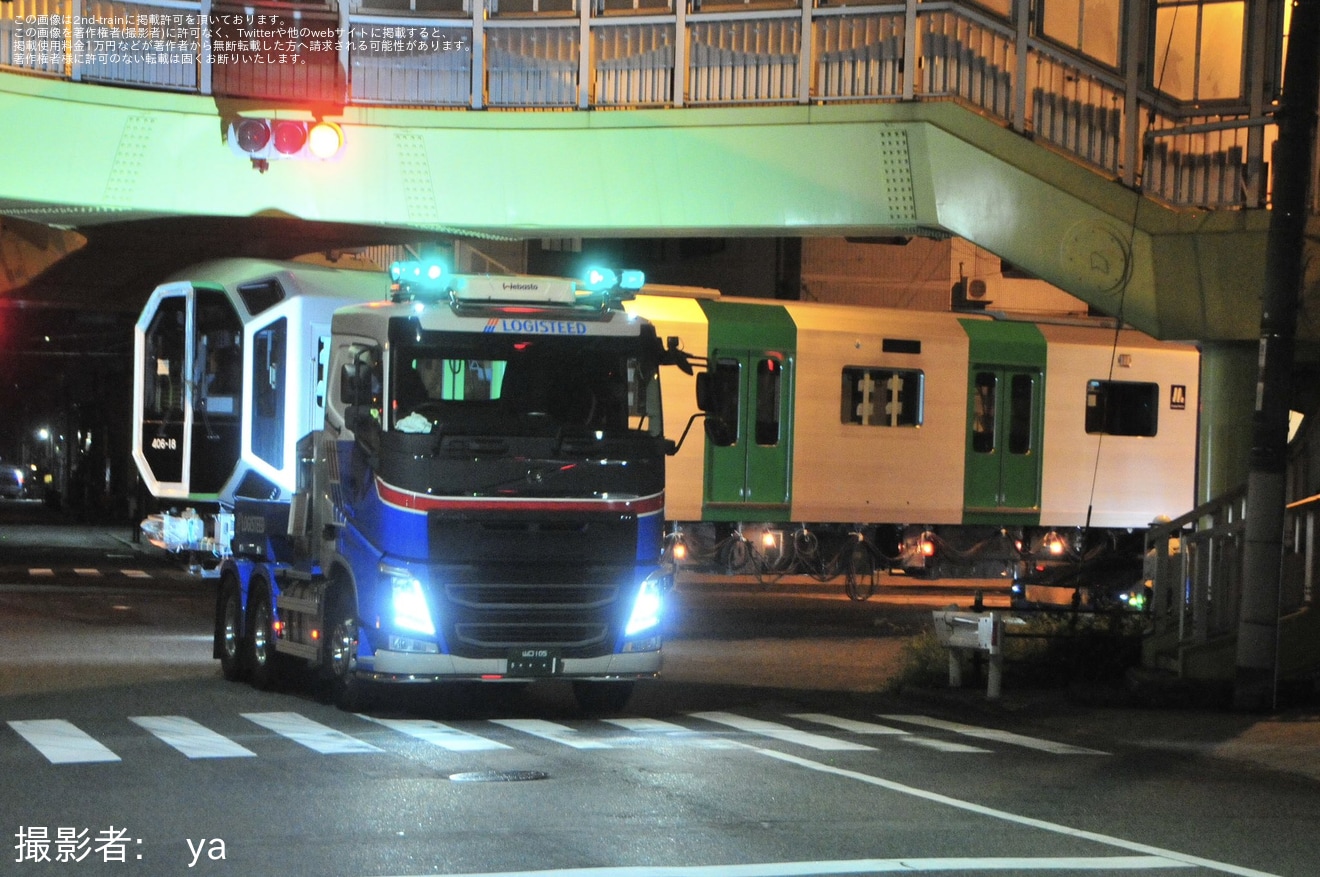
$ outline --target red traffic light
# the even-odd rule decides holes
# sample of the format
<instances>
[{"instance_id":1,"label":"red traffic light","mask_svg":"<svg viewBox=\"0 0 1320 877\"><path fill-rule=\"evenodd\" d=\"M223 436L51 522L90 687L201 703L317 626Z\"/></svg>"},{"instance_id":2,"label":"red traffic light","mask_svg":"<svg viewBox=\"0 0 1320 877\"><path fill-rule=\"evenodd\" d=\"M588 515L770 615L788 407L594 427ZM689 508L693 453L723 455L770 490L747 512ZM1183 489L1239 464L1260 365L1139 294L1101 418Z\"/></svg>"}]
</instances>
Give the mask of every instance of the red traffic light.
<instances>
[{"instance_id":1,"label":"red traffic light","mask_svg":"<svg viewBox=\"0 0 1320 877\"><path fill-rule=\"evenodd\" d=\"M325 121L309 122L285 119L242 118L228 124L227 141L232 153L256 162L268 162L274 160L335 160L341 155L344 142L343 131L339 125Z\"/></svg>"},{"instance_id":2,"label":"red traffic light","mask_svg":"<svg viewBox=\"0 0 1320 877\"><path fill-rule=\"evenodd\" d=\"M275 150L283 156L295 156L304 148L307 142L307 127L305 123L286 120L276 120L272 126L272 130Z\"/></svg>"}]
</instances>

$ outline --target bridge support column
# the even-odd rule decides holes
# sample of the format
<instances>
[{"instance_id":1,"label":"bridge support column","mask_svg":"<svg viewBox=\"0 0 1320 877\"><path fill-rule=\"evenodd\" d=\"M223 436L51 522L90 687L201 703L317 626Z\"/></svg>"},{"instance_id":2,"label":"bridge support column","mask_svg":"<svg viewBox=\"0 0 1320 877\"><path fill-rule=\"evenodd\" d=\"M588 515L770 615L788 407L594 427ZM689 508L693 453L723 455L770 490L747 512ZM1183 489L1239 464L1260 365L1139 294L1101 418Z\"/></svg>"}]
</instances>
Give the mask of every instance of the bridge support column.
<instances>
[{"instance_id":1,"label":"bridge support column","mask_svg":"<svg viewBox=\"0 0 1320 877\"><path fill-rule=\"evenodd\" d=\"M1202 345L1199 458L1196 504L1201 504L1239 486L1247 480L1249 469L1258 348L1254 342L1207 342Z\"/></svg>"}]
</instances>

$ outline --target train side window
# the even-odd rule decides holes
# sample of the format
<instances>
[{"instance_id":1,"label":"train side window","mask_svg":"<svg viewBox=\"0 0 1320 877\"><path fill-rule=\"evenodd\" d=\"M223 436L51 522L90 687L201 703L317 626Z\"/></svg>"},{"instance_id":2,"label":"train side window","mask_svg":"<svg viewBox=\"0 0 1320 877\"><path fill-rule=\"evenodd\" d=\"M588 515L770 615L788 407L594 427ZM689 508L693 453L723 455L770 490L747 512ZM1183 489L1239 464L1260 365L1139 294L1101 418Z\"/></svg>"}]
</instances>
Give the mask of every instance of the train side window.
<instances>
[{"instance_id":1,"label":"train side window","mask_svg":"<svg viewBox=\"0 0 1320 877\"><path fill-rule=\"evenodd\" d=\"M254 333L252 356L253 377L252 418L252 450L258 457L277 468L284 466L284 440L285 358L287 330L287 320L283 317Z\"/></svg>"},{"instance_id":2,"label":"train side window","mask_svg":"<svg viewBox=\"0 0 1320 877\"><path fill-rule=\"evenodd\" d=\"M1010 415L1008 445L1008 453L1018 455L1028 454L1032 449L1032 424L1034 409L1035 381L1031 375L1023 374L1014 374L1010 381Z\"/></svg>"},{"instance_id":3,"label":"train side window","mask_svg":"<svg viewBox=\"0 0 1320 877\"><path fill-rule=\"evenodd\" d=\"M1158 418L1159 387L1156 383L1092 380L1087 383L1085 429L1088 434L1153 437L1157 434Z\"/></svg>"},{"instance_id":4,"label":"train side window","mask_svg":"<svg viewBox=\"0 0 1320 877\"><path fill-rule=\"evenodd\" d=\"M705 427L708 436L715 446L727 447L737 444L739 428L741 421L740 400L741 362L731 359L716 360L710 371L712 408L708 409Z\"/></svg>"},{"instance_id":5,"label":"train side window","mask_svg":"<svg viewBox=\"0 0 1320 877\"><path fill-rule=\"evenodd\" d=\"M861 367L844 367L842 371L841 412L841 423L872 426L903 427L921 426L924 418L924 373L917 370L878 369Z\"/></svg>"},{"instance_id":6,"label":"train side window","mask_svg":"<svg viewBox=\"0 0 1320 877\"><path fill-rule=\"evenodd\" d=\"M758 360L756 374L756 405L755 436L757 444L763 446L776 446L780 440L780 407L782 382L781 378L783 367L779 361L767 358Z\"/></svg>"},{"instance_id":7,"label":"train side window","mask_svg":"<svg viewBox=\"0 0 1320 877\"><path fill-rule=\"evenodd\" d=\"M993 372L981 371L976 373L974 387L972 429L972 450L977 453L992 453L995 449L996 433L997 375Z\"/></svg>"}]
</instances>

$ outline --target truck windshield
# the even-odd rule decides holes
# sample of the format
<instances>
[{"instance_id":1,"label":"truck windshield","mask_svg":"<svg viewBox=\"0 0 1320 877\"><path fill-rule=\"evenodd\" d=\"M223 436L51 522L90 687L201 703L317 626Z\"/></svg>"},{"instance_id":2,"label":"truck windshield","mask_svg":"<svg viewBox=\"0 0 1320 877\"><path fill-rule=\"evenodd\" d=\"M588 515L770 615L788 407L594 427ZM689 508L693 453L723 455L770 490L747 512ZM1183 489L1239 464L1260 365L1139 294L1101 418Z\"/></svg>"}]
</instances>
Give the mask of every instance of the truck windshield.
<instances>
[{"instance_id":1,"label":"truck windshield","mask_svg":"<svg viewBox=\"0 0 1320 877\"><path fill-rule=\"evenodd\" d=\"M417 344L397 343L393 346L390 395L391 427L399 431L475 435L553 431L582 431L621 434L629 432L659 435L662 424L658 378L654 356L647 356L644 341L636 337L539 337L440 333Z\"/></svg>"}]
</instances>

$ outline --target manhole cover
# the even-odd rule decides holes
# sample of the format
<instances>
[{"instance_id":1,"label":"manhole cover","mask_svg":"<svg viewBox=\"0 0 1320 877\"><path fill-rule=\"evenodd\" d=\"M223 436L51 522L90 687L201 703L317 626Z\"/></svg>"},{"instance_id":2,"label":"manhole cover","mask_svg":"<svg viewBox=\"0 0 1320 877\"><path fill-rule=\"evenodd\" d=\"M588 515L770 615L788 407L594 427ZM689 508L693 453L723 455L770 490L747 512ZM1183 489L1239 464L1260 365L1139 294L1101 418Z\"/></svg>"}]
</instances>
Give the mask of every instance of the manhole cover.
<instances>
[{"instance_id":1,"label":"manhole cover","mask_svg":"<svg viewBox=\"0 0 1320 877\"><path fill-rule=\"evenodd\" d=\"M457 782L518 782L538 780L548 778L548 774L542 771L528 770L491 770L487 771L461 772L449 775L448 779Z\"/></svg>"}]
</instances>

